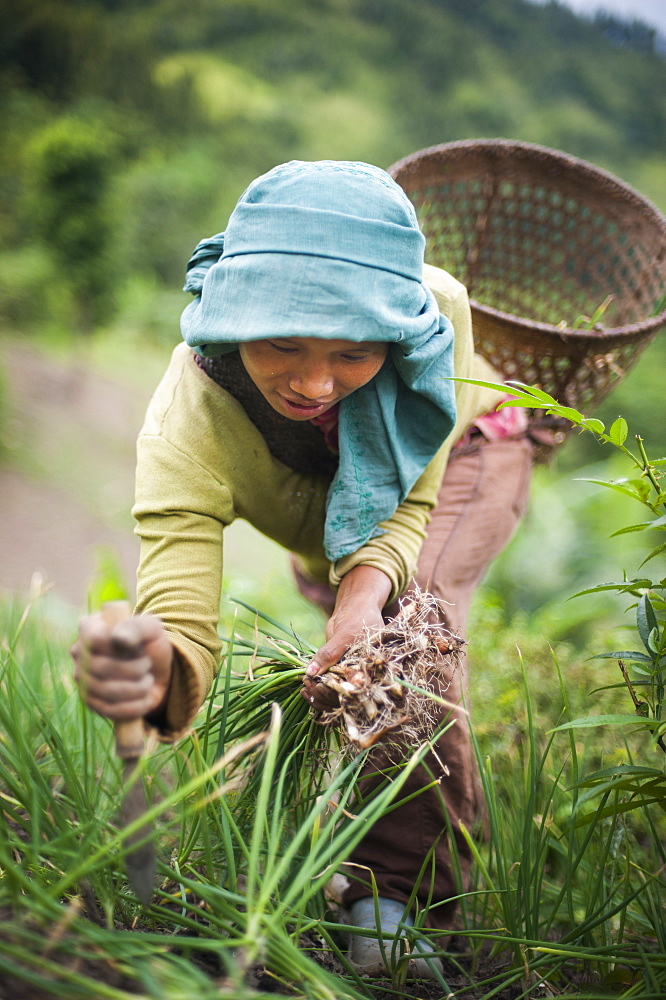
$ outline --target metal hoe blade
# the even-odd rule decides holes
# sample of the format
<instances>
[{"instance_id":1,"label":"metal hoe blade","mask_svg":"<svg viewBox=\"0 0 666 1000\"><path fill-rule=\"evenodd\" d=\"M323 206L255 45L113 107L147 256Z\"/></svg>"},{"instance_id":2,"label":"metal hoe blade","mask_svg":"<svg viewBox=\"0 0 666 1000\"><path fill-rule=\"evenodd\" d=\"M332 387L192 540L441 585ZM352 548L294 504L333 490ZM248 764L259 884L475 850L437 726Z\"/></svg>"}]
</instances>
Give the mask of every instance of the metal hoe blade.
<instances>
[{"instance_id":1,"label":"metal hoe blade","mask_svg":"<svg viewBox=\"0 0 666 1000\"><path fill-rule=\"evenodd\" d=\"M153 892L156 868L154 847L151 839L145 840L147 836L152 837L152 827L148 824L144 824L128 839L128 845L146 840L125 855L125 867L129 880L138 899L145 907L149 904ZM143 781L134 774L139 758L124 758L123 769L124 782L126 789L121 808L121 821L123 826L127 826L141 816L147 809L147 798Z\"/></svg>"}]
</instances>

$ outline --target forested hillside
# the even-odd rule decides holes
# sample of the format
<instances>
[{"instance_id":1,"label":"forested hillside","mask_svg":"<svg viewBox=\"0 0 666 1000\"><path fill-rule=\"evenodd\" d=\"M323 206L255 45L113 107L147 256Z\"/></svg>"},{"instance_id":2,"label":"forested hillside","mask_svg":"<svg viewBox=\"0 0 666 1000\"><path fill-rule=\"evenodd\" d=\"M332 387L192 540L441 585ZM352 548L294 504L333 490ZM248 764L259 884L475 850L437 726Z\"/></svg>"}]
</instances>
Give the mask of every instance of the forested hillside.
<instances>
[{"instance_id":1,"label":"forested hillside","mask_svg":"<svg viewBox=\"0 0 666 1000\"><path fill-rule=\"evenodd\" d=\"M384 166L422 146L465 137L505 136L543 143L583 157L612 170L664 207L666 184L666 62L654 49L654 35L643 26L581 20L556 2L543 7L516 0L187 0L7 0L0 14L1 127L0 310L5 321L26 325L43 320L88 329L107 322L129 303L136 318L145 287L179 289L184 261L199 236L221 228L235 199L252 176L287 158L363 158ZM161 326L153 298L150 322Z\"/></svg>"}]
</instances>

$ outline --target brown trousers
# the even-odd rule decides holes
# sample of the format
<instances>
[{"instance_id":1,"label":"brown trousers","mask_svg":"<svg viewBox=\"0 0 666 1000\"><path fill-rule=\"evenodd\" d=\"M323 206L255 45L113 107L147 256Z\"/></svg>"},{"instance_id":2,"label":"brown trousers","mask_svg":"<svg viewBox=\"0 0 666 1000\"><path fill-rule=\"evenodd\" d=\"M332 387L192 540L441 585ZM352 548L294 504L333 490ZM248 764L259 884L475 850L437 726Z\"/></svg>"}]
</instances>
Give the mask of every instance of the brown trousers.
<instances>
[{"instance_id":1,"label":"brown trousers","mask_svg":"<svg viewBox=\"0 0 666 1000\"><path fill-rule=\"evenodd\" d=\"M434 928L449 929L457 905L453 898L466 888L471 859L469 848L458 830L460 821L473 830L482 815L479 782L465 712L442 709L442 717L456 720L435 742L436 753L428 752L423 764L414 770L398 795L398 800L417 792L436 778L439 783L384 815L373 825L348 860L354 865L345 871L352 882L344 897L345 906L372 892L368 869L373 873L379 895L407 903L426 859L431 854L417 893L419 907L431 906L428 923ZM430 522L414 582L437 598L443 611L439 620L451 631L464 636L472 596L493 558L500 553L515 532L528 500L534 445L526 438L490 442L475 435L475 447L451 456L440 490L438 504ZM463 662L454 672L444 698L455 704L460 703L467 692L467 671ZM363 796L387 779L379 772L384 763L375 755L360 784ZM452 860L449 842L449 829L457 846L457 860Z\"/></svg>"}]
</instances>

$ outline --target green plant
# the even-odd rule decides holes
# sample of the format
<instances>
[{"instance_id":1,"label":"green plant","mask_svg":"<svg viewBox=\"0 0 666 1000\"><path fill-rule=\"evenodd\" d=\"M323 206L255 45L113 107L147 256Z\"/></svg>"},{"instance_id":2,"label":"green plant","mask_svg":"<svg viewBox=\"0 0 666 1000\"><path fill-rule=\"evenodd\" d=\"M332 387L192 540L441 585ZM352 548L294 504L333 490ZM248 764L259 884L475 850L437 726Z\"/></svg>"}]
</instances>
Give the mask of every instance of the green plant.
<instances>
[{"instance_id":1,"label":"green plant","mask_svg":"<svg viewBox=\"0 0 666 1000\"><path fill-rule=\"evenodd\" d=\"M608 591L630 596L635 599L636 631L643 646L643 650L623 650L599 654L599 658L617 660L623 679L619 684L627 687L634 709L634 715L594 716L568 722L569 727L636 724L638 729L650 731L655 747L666 753L666 711L666 578L651 579L645 575L626 577L621 580L600 584L578 592L574 597ZM510 386L513 398L501 405L544 410L549 414L564 418L580 429L592 433L601 441L618 449L630 462L632 474L620 480L612 481L596 479L586 481L617 492L641 504L649 513L649 519L618 529L611 537L629 533L652 531L666 532L666 495L664 477L665 458L649 460L640 434L635 436L636 450L632 451L626 444L629 434L627 422L619 416L607 431L602 420L585 416L574 408L560 404L551 396L539 388L511 382ZM660 542L643 557L636 571L666 552L666 542ZM652 776L663 784L663 773L658 771ZM629 675L626 663L632 665L633 677ZM493 384L478 381L473 384L489 386ZM642 693L640 699L636 694L636 688Z\"/></svg>"},{"instance_id":2,"label":"green plant","mask_svg":"<svg viewBox=\"0 0 666 1000\"><path fill-rule=\"evenodd\" d=\"M205 968L213 967L226 984L219 996L263 996L245 983L248 972L269 967L271 978L294 984L294 995L311 1000L358 999L360 982L348 968L350 982L337 979L307 955L325 942L343 964L337 919L325 920L324 885L373 821L391 803L427 748L422 746L376 797L349 809L364 754L328 774L317 762L326 740L298 693L303 665L288 644L267 646L272 662L263 663L261 646L252 650L254 666L247 677L249 642L231 640L225 672L193 731L177 748L155 747L142 764L154 804L130 826L118 827L117 809L122 785L108 723L85 710L72 683L65 642L51 646L39 617L39 594L24 611L7 608L0 665L0 969L9 982L21 981L54 996L125 999L138 984L150 995L177 1000L188 962L203 997L216 995ZM135 829L153 825L160 855L154 898L148 910L139 909L124 877L122 862Z\"/></svg>"},{"instance_id":3,"label":"green plant","mask_svg":"<svg viewBox=\"0 0 666 1000\"><path fill-rule=\"evenodd\" d=\"M470 943L473 979L489 998L495 989L513 987L520 996L532 995L538 985L555 995L603 997L616 990L623 995L658 997L666 982L666 954L659 899L664 887L663 823L651 821L649 815L628 817L622 809L622 792L609 790L598 803L590 800L582 776L589 753L596 754L599 730L584 729L585 743L566 723L546 734L539 728L528 674L529 664L523 664L524 735L509 748L487 753L473 732L488 813L488 842L485 846L463 831L477 863L471 889L461 900L462 930ZM571 720L568 685L555 658L554 665L559 675L563 719ZM488 945L497 970L492 976L479 977Z\"/></svg>"}]
</instances>

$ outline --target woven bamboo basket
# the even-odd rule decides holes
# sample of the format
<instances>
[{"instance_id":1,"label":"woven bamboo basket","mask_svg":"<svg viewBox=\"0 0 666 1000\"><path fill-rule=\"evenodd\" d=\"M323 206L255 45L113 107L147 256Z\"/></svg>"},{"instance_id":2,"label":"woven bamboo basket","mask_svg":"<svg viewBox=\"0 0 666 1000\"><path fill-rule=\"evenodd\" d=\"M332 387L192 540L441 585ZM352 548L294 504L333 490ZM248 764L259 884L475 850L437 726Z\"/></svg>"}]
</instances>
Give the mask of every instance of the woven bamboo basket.
<instances>
[{"instance_id":1,"label":"woven bamboo basket","mask_svg":"<svg viewBox=\"0 0 666 1000\"><path fill-rule=\"evenodd\" d=\"M666 218L645 198L609 173L567 154L527 143L496 139L454 142L421 150L397 162L388 170L414 203L426 241L426 261L446 269L466 285L470 295L476 348L505 378L539 386L560 401L588 414L626 373L666 322ZM584 326L610 295L610 303L591 330Z\"/></svg>"}]
</instances>

